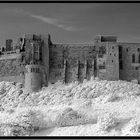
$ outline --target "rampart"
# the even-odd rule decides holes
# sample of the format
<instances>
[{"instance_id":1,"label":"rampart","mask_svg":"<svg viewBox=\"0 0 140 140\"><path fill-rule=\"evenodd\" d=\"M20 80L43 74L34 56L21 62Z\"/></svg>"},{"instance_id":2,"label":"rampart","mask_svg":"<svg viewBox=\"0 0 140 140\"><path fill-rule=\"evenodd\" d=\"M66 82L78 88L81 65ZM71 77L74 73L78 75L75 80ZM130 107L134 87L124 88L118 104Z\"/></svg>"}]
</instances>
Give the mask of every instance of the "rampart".
<instances>
[{"instance_id":1,"label":"rampart","mask_svg":"<svg viewBox=\"0 0 140 140\"><path fill-rule=\"evenodd\" d=\"M49 47L50 52L50 58L49 67L50 71L49 73L50 77L49 79L51 83L54 83L58 80L62 80L66 82L66 83L79 80L82 81L86 78L89 79L94 72L94 61L96 57L96 53L95 48L93 44L54 44Z\"/></svg>"},{"instance_id":2,"label":"rampart","mask_svg":"<svg viewBox=\"0 0 140 140\"><path fill-rule=\"evenodd\" d=\"M12 47L12 40L6 40L6 48L1 48L0 55L0 81L4 80L9 81L24 82L26 70L24 66L29 65L41 66L41 70L42 80L41 78L42 85L48 85L48 83L54 83L59 80L68 83L73 81L77 81L81 82L85 79L89 80L92 77L98 77L104 80L127 80L129 81L135 79L140 80L140 75L139 77L140 69L140 43L123 43L117 42L117 38L113 36L100 36L96 37L93 44L54 44L51 40L50 35L26 35L18 41L18 45ZM38 83L36 78L37 74L33 72L29 73L30 77L31 75L32 80L27 80L30 81L30 87L32 86L31 82Z\"/></svg>"}]
</instances>

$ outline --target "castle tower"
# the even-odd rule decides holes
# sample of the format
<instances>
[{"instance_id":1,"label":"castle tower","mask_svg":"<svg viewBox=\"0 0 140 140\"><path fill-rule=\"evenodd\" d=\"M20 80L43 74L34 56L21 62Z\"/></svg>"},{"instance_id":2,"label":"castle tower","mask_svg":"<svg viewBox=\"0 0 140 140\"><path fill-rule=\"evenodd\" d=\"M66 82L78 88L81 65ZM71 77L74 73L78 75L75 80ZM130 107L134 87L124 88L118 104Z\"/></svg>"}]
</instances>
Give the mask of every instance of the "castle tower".
<instances>
[{"instance_id":1,"label":"castle tower","mask_svg":"<svg viewBox=\"0 0 140 140\"><path fill-rule=\"evenodd\" d=\"M26 65L25 81L25 92L30 92L37 91L41 89L43 84L43 71L42 73L43 66L35 64L30 64L32 65Z\"/></svg>"},{"instance_id":2,"label":"castle tower","mask_svg":"<svg viewBox=\"0 0 140 140\"><path fill-rule=\"evenodd\" d=\"M101 37L97 37L94 43L94 44L96 47L98 53L97 56L97 75L100 79L105 80L105 79L108 80L119 80L119 60L118 56L119 52L118 51L117 38L113 36L99 36Z\"/></svg>"},{"instance_id":3,"label":"castle tower","mask_svg":"<svg viewBox=\"0 0 140 140\"><path fill-rule=\"evenodd\" d=\"M25 92L31 92L40 90L42 87L43 86L48 86L49 72L49 43L51 43L49 39L50 39L50 36L44 36L38 35L40 36L34 35L26 35L24 36L25 54L25 61L27 65L26 64L25 82Z\"/></svg>"}]
</instances>

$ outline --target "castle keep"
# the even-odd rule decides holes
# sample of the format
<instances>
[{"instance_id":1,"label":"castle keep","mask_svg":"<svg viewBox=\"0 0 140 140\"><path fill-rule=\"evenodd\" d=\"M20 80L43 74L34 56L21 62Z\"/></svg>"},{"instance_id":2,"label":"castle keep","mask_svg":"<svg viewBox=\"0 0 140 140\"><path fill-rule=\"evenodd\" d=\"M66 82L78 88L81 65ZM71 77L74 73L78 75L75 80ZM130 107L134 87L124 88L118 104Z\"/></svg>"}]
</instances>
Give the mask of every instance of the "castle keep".
<instances>
[{"instance_id":1,"label":"castle keep","mask_svg":"<svg viewBox=\"0 0 140 140\"><path fill-rule=\"evenodd\" d=\"M54 44L51 40L50 35L25 35L20 39L16 45L12 45L12 39L6 40L6 46L1 48L0 53L0 81L12 81L25 83L25 87L29 90L37 90L43 86L47 86L49 82L50 83L54 83L60 80L66 83L72 82L73 81L77 81L81 82L85 79L90 80L91 77L98 77L104 80L125 80L130 81L136 79L140 82L140 68L139 70L140 62L140 43L127 43L117 42L117 38L113 36L99 36L95 37L93 44Z\"/></svg>"}]
</instances>

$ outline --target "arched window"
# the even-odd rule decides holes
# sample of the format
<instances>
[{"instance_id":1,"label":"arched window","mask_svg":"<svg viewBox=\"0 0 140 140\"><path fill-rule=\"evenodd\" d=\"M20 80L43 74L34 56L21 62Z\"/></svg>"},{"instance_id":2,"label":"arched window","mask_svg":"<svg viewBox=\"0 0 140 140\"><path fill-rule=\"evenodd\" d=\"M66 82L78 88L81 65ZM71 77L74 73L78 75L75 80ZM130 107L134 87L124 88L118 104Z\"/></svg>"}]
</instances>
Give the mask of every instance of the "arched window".
<instances>
[{"instance_id":1,"label":"arched window","mask_svg":"<svg viewBox=\"0 0 140 140\"><path fill-rule=\"evenodd\" d=\"M138 61L140 64L140 53L139 55Z\"/></svg>"},{"instance_id":2,"label":"arched window","mask_svg":"<svg viewBox=\"0 0 140 140\"><path fill-rule=\"evenodd\" d=\"M132 57L132 63L135 63L135 54L133 54Z\"/></svg>"}]
</instances>

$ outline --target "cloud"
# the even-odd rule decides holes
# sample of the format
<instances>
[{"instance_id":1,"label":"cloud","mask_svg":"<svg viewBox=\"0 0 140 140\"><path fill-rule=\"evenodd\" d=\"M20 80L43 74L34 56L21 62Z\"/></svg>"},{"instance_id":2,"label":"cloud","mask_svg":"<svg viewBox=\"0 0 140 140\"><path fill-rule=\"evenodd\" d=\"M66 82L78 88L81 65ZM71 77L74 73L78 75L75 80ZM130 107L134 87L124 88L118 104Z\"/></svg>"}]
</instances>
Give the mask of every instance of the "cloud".
<instances>
[{"instance_id":1,"label":"cloud","mask_svg":"<svg viewBox=\"0 0 140 140\"><path fill-rule=\"evenodd\" d=\"M39 15L30 14L31 17L41 21L45 23L53 25L59 28L61 28L68 31L74 31L77 29L71 26L69 26L65 24L61 24L60 21L57 20L57 19L43 16Z\"/></svg>"},{"instance_id":2,"label":"cloud","mask_svg":"<svg viewBox=\"0 0 140 140\"><path fill-rule=\"evenodd\" d=\"M49 17L36 14L34 14L28 11L23 10L25 9L15 8L14 9L12 8L8 9L3 9L3 13L4 12L8 14L12 14L17 15L27 16L33 18L42 22L45 23L52 25L67 31L77 31L78 29L78 28L71 26L67 25L69 24L63 23L66 21L61 21L56 18Z\"/></svg>"}]
</instances>

